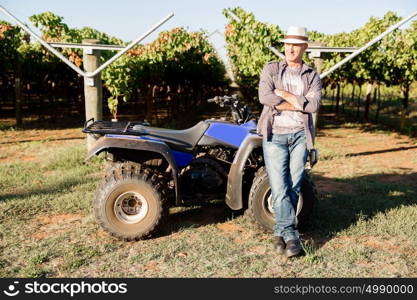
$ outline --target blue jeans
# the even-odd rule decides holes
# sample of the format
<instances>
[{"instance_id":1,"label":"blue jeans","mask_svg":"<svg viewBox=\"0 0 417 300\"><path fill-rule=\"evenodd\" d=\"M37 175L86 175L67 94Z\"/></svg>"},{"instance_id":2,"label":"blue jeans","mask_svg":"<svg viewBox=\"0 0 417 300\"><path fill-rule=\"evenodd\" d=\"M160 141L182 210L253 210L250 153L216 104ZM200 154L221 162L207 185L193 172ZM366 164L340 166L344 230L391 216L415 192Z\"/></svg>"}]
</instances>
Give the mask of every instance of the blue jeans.
<instances>
[{"instance_id":1,"label":"blue jeans","mask_svg":"<svg viewBox=\"0 0 417 300\"><path fill-rule=\"evenodd\" d=\"M263 149L265 164L268 175L271 188L273 208L274 209L276 224L274 228L274 235L283 237L285 242L299 238L299 233L295 228L297 204L304 174L304 169L308 154L306 143L306 139L304 129L298 132L287 134L273 134L271 140L263 138Z\"/></svg>"}]
</instances>

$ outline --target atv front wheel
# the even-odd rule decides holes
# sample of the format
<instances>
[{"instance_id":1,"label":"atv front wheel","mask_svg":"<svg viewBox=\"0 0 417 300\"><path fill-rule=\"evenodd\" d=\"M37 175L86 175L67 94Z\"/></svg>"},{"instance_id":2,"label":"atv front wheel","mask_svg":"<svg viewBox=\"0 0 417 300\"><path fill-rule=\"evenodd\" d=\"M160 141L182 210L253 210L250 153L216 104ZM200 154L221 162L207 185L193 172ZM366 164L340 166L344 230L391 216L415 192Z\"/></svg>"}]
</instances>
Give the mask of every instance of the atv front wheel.
<instances>
[{"instance_id":1,"label":"atv front wheel","mask_svg":"<svg viewBox=\"0 0 417 300\"><path fill-rule=\"evenodd\" d=\"M136 164L125 163L118 164L108 170L105 179L98 189L95 197L93 201L94 212L97 219L103 229L112 235L125 240L136 240L148 236L157 230L161 223L163 217L167 212L166 199L163 186L158 180L158 178L151 170L147 169L142 170L140 166Z\"/></svg>"},{"instance_id":2,"label":"atv front wheel","mask_svg":"<svg viewBox=\"0 0 417 300\"><path fill-rule=\"evenodd\" d=\"M268 175L265 167L261 167L256 173L254 179L250 192L249 197L248 213L260 226L269 231L272 231L275 224L275 215L273 209L271 191ZM296 225L298 228L302 227L306 224L311 213L317 198L317 191L309 173L306 172L301 187L301 191L297 205L296 220Z\"/></svg>"}]
</instances>

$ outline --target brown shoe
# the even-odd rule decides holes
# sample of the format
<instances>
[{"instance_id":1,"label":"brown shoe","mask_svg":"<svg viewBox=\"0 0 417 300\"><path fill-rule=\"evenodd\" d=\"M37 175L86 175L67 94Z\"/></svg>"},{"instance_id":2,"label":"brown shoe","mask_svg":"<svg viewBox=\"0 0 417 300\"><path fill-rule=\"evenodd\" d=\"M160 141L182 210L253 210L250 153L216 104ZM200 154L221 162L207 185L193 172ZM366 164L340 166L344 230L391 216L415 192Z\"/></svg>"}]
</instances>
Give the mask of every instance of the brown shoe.
<instances>
[{"instance_id":1,"label":"brown shoe","mask_svg":"<svg viewBox=\"0 0 417 300\"><path fill-rule=\"evenodd\" d=\"M302 249L300 240L298 239L294 239L296 240L291 240L286 243L285 253L288 258L296 256L300 254Z\"/></svg>"},{"instance_id":2,"label":"brown shoe","mask_svg":"<svg viewBox=\"0 0 417 300\"><path fill-rule=\"evenodd\" d=\"M275 244L274 242L275 249L278 254L284 254L285 252L286 245L282 237L280 236L275 236Z\"/></svg>"}]
</instances>

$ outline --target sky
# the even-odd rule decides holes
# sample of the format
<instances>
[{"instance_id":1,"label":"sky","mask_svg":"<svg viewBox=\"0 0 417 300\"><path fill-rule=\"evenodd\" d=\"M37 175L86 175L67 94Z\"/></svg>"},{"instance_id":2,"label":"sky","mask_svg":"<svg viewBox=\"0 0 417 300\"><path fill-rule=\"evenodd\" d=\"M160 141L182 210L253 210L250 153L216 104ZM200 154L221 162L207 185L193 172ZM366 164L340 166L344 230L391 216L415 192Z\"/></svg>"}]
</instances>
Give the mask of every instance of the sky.
<instances>
[{"instance_id":1,"label":"sky","mask_svg":"<svg viewBox=\"0 0 417 300\"><path fill-rule=\"evenodd\" d=\"M372 16L381 17L388 11L394 11L399 15L405 17L417 10L417 0L288 0L245 0L241 1L229 0L213 0L205 1L177 0L173 1L163 0L140 1L128 0L108 1L100 0L0 0L0 4L14 15L33 29L27 17L43 12L50 11L64 18L64 22L70 26L80 28L86 25L126 41L134 40L170 13L175 13L174 17L166 23L154 34L145 39L144 43L152 41L156 36L158 32L181 26L193 31L203 29L210 33L218 30L223 33L226 20L222 13L223 9L239 6L248 11L252 12L258 20L274 24L285 30L290 25L304 26L309 30L315 30L328 34L351 31L363 25ZM225 51L223 38L217 33L212 35L210 40L223 57ZM0 12L0 20L4 20L14 23L8 17Z\"/></svg>"}]
</instances>

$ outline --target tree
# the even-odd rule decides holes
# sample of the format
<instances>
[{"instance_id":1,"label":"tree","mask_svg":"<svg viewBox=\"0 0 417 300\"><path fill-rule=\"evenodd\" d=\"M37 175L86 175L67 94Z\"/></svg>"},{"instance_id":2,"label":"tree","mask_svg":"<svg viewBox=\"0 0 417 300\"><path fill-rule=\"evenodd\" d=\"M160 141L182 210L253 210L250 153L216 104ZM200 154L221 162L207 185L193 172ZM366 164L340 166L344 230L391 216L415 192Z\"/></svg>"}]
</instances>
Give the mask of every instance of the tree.
<instances>
[{"instance_id":1,"label":"tree","mask_svg":"<svg viewBox=\"0 0 417 300\"><path fill-rule=\"evenodd\" d=\"M404 130L405 126L405 123L409 113L409 96L411 83L417 79L417 68L416 64L417 58L417 21L414 21L409 28L398 32L385 42L384 49L387 54L387 65L388 69L385 73L385 80L388 85L399 85L403 94L401 119L400 124L400 130Z\"/></svg>"},{"instance_id":2,"label":"tree","mask_svg":"<svg viewBox=\"0 0 417 300\"><path fill-rule=\"evenodd\" d=\"M253 100L257 99L257 89L259 81L259 76L263 68L266 63L277 59L275 55L267 47L274 46L282 51L282 44L280 41L283 37L283 33L278 26L257 21L252 13L247 12L238 6L237 8L227 9L223 10L223 14L227 17L228 23L225 29L225 36L227 44L228 55L232 65L232 70L242 93L246 99Z\"/></svg>"},{"instance_id":3,"label":"tree","mask_svg":"<svg viewBox=\"0 0 417 300\"><path fill-rule=\"evenodd\" d=\"M18 49L22 44L23 35L18 27L13 26L6 22L0 20L0 55L2 58L0 61L0 80L4 86L14 86L14 93L16 120L16 127L22 127L22 115L21 111L22 93L21 91L22 87L22 57Z\"/></svg>"}]
</instances>

